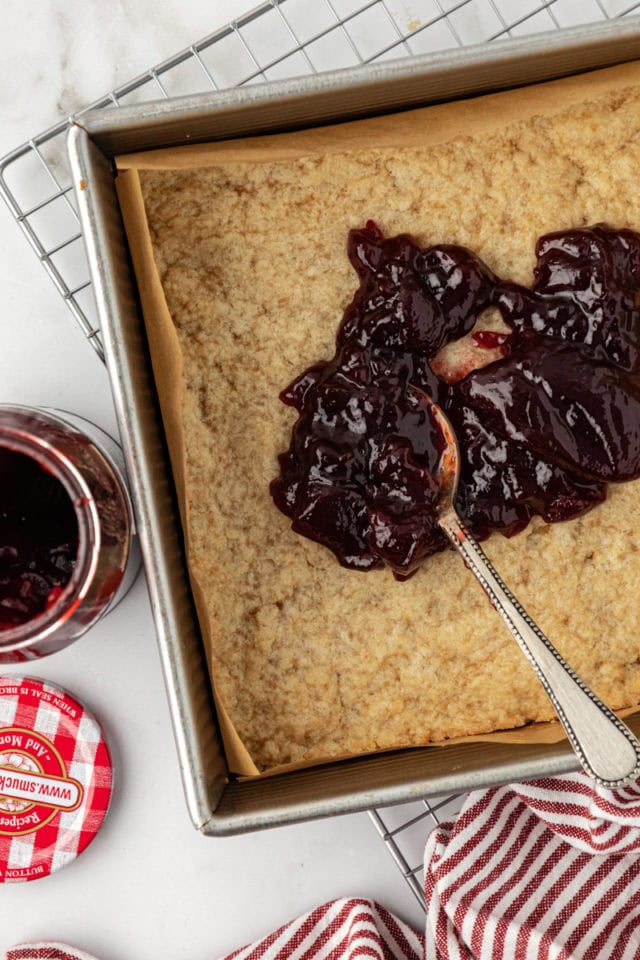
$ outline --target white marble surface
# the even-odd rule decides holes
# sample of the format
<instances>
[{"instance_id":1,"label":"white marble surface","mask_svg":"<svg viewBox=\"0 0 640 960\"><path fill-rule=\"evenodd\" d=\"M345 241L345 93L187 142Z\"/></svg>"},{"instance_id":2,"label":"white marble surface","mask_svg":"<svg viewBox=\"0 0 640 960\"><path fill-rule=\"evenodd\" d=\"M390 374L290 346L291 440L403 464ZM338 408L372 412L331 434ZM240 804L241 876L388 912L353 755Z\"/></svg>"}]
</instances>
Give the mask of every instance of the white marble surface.
<instances>
[{"instance_id":1,"label":"white marble surface","mask_svg":"<svg viewBox=\"0 0 640 960\"><path fill-rule=\"evenodd\" d=\"M14 942L44 938L67 941L108 960L218 957L325 899L352 894L374 897L416 924L421 913L365 814L281 829L239 838L203 839L190 825L183 799L144 582L140 580L120 608L73 647L33 666L29 672L68 687L98 714L108 731L118 776L111 813L99 837L77 862L49 879L0 888L0 954ZM0 115L0 156L57 120L253 7L251 0L2 0ZM57 406L79 412L113 431L114 419L106 372L72 320L5 207L0 204L0 284L3 318L0 327L0 400ZM458 33L467 39L476 31L495 32L495 14L476 4L476 10L454 20ZM560 22L603 16L595 0L559 0L555 7ZM405 25L415 24L432 0L389 0L387 5ZM531 0L498 0L498 4L512 20L538 5ZM451 31L445 28L431 30L428 41L433 47L451 45ZM536 30L550 27L547 13L529 25ZM355 7L355 0L333 0L337 8ZM624 0L605 0L611 6Z\"/></svg>"},{"instance_id":2,"label":"white marble surface","mask_svg":"<svg viewBox=\"0 0 640 960\"><path fill-rule=\"evenodd\" d=\"M145 586L142 580L117 610L73 647L31 667L29 673L68 687L101 717L110 738L118 779L111 812L95 843L72 865L44 881L0 887L0 954L15 942L45 938L70 942L106 960L218 957L321 901L346 894L373 896L415 923L420 914L366 814L287 828L240 838L204 839L191 827L184 804ZM252 7L251 0L110 0L2 0L0 115L0 156L57 120ZM114 422L107 376L5 208L0 202L0 289L2 293L2 321L0 325L0 401L50 405L75 410L112 430Z\"/></svg>"}]
</instances>

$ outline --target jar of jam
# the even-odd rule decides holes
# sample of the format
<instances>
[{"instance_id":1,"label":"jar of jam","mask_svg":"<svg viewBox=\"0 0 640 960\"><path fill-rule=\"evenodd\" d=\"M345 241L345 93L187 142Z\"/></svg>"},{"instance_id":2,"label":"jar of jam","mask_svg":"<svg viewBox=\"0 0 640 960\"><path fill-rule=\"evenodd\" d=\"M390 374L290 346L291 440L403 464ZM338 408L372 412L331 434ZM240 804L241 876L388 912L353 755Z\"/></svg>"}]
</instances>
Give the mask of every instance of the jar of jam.
<instances>
[{"instance_id":1,"label":"jar of jam","mask_svg":"<svg viewBox=\"0 0 640 960\"><path fill-rule=\"evenodd\" d=\"M16 663L48 655L70 644L115 606L130 588L140 568L140 555L120 448L107 433L77 415L59 411L0 404L0 663Z\"/></svg>"}]
</instances>

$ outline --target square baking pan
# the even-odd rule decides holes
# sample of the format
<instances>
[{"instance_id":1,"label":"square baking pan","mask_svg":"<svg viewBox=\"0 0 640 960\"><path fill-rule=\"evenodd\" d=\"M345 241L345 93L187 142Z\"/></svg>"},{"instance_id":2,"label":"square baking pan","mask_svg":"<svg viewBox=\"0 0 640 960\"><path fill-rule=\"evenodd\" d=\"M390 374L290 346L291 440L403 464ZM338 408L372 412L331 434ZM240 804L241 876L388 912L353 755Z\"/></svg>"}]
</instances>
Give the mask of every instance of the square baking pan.
<instances>
[{"instance_id":1,"label":"square baking pan","mask_svg":"<svg viewBox=\"0 0 640 960\"><path fill-rule=\"evenodd\" d=\"M68 145L78 205L104 339L115 404L128 467L187 804L194 824L205 835L224 835L391 804L573 770L578 765L567 743L515 745L485 742L410 749L360 757L264 778L237 780L228 773L217 724L205 654L189 584L178 511L136 287L115 190L115 155L134 151L287 130L364 117L551 79L640 58L640 18L621 21L319 75L91 114L70 129Z\"/></svg>"}]
</instances>

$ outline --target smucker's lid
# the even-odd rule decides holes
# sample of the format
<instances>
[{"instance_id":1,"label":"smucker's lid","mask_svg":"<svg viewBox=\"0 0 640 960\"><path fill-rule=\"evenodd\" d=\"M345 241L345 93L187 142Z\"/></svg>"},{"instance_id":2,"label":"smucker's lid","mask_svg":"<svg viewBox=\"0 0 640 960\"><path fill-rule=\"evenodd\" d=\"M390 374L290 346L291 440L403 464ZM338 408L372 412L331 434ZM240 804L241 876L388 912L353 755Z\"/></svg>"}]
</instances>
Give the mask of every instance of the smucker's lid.
<instances>
[{"instance_id":1,"label":"smucker's lid","mask_svg":"<svg viewBox=\"0 0 640 960\"><path fill-rule=\"evenodd\" d=\"M47 876L75 859L91 842L101 827L110 803L112 788L112 764L103 731L94 716L64 690L33 678L0 676L0 883L26 881Z\"/></svg>"}]
</instances>

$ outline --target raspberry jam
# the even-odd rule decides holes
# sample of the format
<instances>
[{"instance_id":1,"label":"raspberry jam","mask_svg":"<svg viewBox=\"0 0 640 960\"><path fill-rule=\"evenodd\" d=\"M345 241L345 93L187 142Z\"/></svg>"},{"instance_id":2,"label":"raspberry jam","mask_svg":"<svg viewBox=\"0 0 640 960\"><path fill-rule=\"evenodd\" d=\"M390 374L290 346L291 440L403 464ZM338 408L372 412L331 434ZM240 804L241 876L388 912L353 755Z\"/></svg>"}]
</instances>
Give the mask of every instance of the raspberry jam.
<instances>
[{"instance_id":1,"label":"raspberry jam","mask_svg":"<svg viewBox=\"0 0 640 960\"><path fill-rule=\"evenodd\" d=\"M412 574L426 557L447 547L436 523L437 492L434 473L439 457L439 437L411 385L427 393L445 410L455 429L461 451L462 470L456 508L475 537L483 539L496 530L509 537L524 529L535 514L550 523L574 518L606 498L606 484L640 477L640 234L603 225L542 236L537 243L533 286L529 288L500 279L470 250L451 245L422 248L408 235L386 238L371 220L364 229L350 231L347 251L361 283L338 329L335 357L306 369L280 396L299 411L288 452L279 455L280 475L270 483L274 502L292 521L293 530L329 547L345 567L366 571L387 564L400 579ZM484 331L474 336L477 346L499 347L504 356L449 383L436 375L429 363L443 346L470 333L481 313L497 307L511 334Z\"/></svg>"},{"instance_id":2,"label":"raspberry jam","mask_svg":"<svg viewBox=\"0 0 640 960\"><path fill-rule=\"evenodd\" d=\"M18 663L48 655L68 646L117 605L134 581L141 563L120 448L113 439L97 426L74 413L0 403L0 664Z\"/></svg>"},{"instance_id":3,"label":"raspberry jam","mask_svg":"<svg viewBox=\"0 0 640 960\"><path fill-rule=\"evenodd\" d=\"M61 482L30 457L0 446L0 488L2 495L0 506L0 630L10 629L28 621L54 606L72 575L78 547L78 526L73 505Z\"/></svg>"},{"instance_id":4,"label":"raspberry jam","mask_svg":"<svg viewBox=\"0 0 640 960\"><path fill-rule=\"evenodd\" d=\"M496 349L500 350L503 356L508 354L508 349L505 345L509 342L510 334L489 330L481 330L472 334L472 339L476 345L487 350Z\"/></svg>"}]
</instances>

